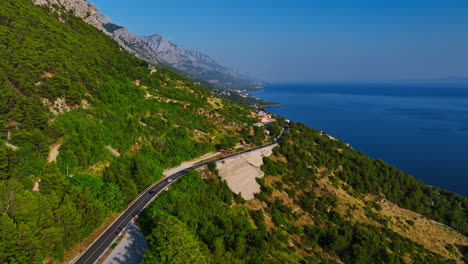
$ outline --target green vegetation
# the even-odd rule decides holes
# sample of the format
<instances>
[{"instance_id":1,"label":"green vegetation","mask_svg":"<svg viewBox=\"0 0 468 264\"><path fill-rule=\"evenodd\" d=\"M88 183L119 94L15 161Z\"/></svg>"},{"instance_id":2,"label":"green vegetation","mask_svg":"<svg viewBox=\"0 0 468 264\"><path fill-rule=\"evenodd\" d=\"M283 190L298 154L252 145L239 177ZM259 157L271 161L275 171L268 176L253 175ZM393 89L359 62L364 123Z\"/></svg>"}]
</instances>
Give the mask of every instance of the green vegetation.
<instances>
[{"instance_id":1,"label":"green vegetation","mask_svg":"<svg viewBox=\"0 0 468 264\"><path fill-rule=\"evenodd\" d=\"M351 185L355 196L365 193L370 193L383 196L402 207L422 214L434 220L452 227L464 235L468 235L468 199L457 194L429 186L407 174L380 160L375 160L364 155L361 151L357 152L346 146L343 142L330 140L326 137L320 135L313 129L308 128L303 123L292 124L295 129L285 136L284 141L291 140L298 142L293 145L283 143L278 151L288 159L288 167L302 172L304 165L313 165L317 167L324 167L330 170L337 170L337 177ZM344 150L341 152L337 149ZM301 166L301 162L305 164Z\"/></svg>"},{"instance_id":2,"label":"green vegetation","mask_svg":"<svg viewBox=\"0 0 468 264\"><path fill-rule=\"evenodd\" d=\"M142 190L160 178L163 170L215 150L215 145L223 142L213 141L213 137L222 139L230 145L242 139L240 131L253 123L248 109L218 97L179 75L163 68L151 73L151 66L123 50L113 39L57 6L51 9L34 6L30 0L5 0L0 3L0 149L0 263L37 263L48 257L61 260L65 251L96 229L110 212L118 212ZM50 145L62 141L56 161L48 162ZM222 107L215 107L208 101L213 98L221 102ZM40 190L32 190L35 185Z\"/></svg>"},{"instance_id":3,"label":"green vegetation","mask_svg":"<svg viewBox=\"0 0 468 264\"><path fill-rule=\"evenodd\" d=\"M145 256L144 263L207 263L206 257L202 252L203 246L181 221L174 217L162 211L156 211L153 215L152 219L157 228L153 229L151 234L147 238L150 248Z\"/></svg>"},{"instance_id":4,"label":"green vegetation","mask_svg":"<svg viewBox=\"0 0 468 264\"><path fill-rule=\"evenodd\" d=\"M145 263L173 263L178 261L180 255L193 250L193 255L199 260L193 261L186 260L186 263L197 263L201 261L211 263L328 263L330 256L332 260L337 257L346 263L402 263L405 256L410 255L414 263L449 263L410 240L399 235L387 228L368 225L357 225L341 218L335 210L337 197L316 198L312 193L299 197L298 202L303 209L311 213L317 220L315 225L298 226L294 222L301 217L280 199L271 200L267 191L257 194L258 198L268 203L266 209L251 210L236 201L237 205L233 206L233 195L225 183L212 179L202 180L197 172L192 171L172 186L170 191L162 193L140 216L138 221L149 242L149 247L145 254ZM291 237L296 235L302 237L299 243L295 242L291 245ZM268 215L275 227L269 228L264 214ZM328 253L325 255L319 248ZM181 244L180 241L189 241Z\"/></svg>"},{"instance_id":5,"label":"green vegetation","mask_svg":"<svg viewBox=\"0 0 468 264\"><path fill-rule=\"evenodd\" d=\"M172 71L161 69L151 72L152 66L127 53L111 38L57 6L51 9L35 7L30 0L2 0L0 4L0 185L0 263L39 263L47 259L62 259L65 251L94 231L110 212L118 212L142 190L160 178L164 169L214 150L231 148L239 142L262 144L266 139L264 128L253 128L249 109L220 98ZM363 225L357 226L336 212L337 196L316 194L310 187L316 183L319 168L324 168L333 185L350 184L348 190L356 197L369 193L381 195L405 208L410 209L451 226L464 234L468 233L467 198L427 186L381 161L376 161L347 147L341 141L332 141L302 124L291 123L292 131L286 135L280 148L273 150L276 157L283 156L288 162L266 157L262 167L266 175L280 179L272 185L261 179L262 191L255 198L265 203L265 208L249 209L249 202L231 192L226 184L215 179L202 180L196 172L191 172L148 208L139 220L150 244L144 262L245 263L312 263L339 259L349 263L399 263L409 255L415 263L440 263L441 258L386 228L385 223L371 208L378 210L378 204L369 204L365 214L383 226ZM286 192L304 212L313 215L313 221L303 224L296 223L301 216L287 202L273 196L277 191ZM284 120L280 119L267 127L272 139L280 133ZM49 151L54 143L59 145L56 161Z\"/></svg>"},{"instance_id":6,"label":"green vegetation","mask_svg":"<svg viewBox=\"0 0 468 264\"><path fill-rule=\"evenodd\" d=\"M378 160L376 161L346 146L343 142L331 140L324 136L319 135L318 131L311 129L300 123L292 123L290 133L286 134L280 147L275 149L276 154L286 157L287 164L280 162L273 162L267 157L262 168L267 175L281 175L281 184L274 184L282 189L284 185L294 186L286 190L290 197L294 197L303 210L312 214L317 221L326 223L327 227L325 233L332 232L335 227L338 227L339 240L347 237L353 241L353 233L361 230L351 226L350 223L339 219L338 214L334 210L337 199L334 195L319 197L309 187L316 186L317 168L325 169L321 175L329 175L332 170L342 180L351 185L353 189L348 191L356 197L360 197L363 192L383 196L405 208L422 213L428 217L454 227L461 233L466 234L466 225L468 221L468 204L466 199L453 193L443 191L430 187L393 167ZM401 256L406 256L408 248L424 252L423 248L396 234L387 227L387 219L383 218L369 208L371 207L378 211L383 210L381 206L375 202L369 201L364 209L367 217L382 225L382 227L360 226L369 230L365 232L384 234L387 238L381 237L379 245L385 245L382 249L387 248ZM331 247L317 235L314 240L323 248L327 248L337 254L346 264L354 261L350 256L352 249L347 247L337 250L336 245ZM369 264L381 261L387 263L393 261L395 255L388 259L381 259L367 260ZM445 213L446 208L435 207L436 203L442 203L452 210L452 214ZM340 181L335 177L329 176L330 183L337 187ZM259 195L263 200L270 202L267 196ZM385 257L382 250L376 257ZM413 226L415 221L407 220L408 224ZM406 241L407 246L401 247L402 241ZM346 234L346 227L353 230ZM357 256L366 256L360 252ZM398 244L393 246L396 238ZM400 200L394 197L405 197ZM416 263L422 260L415 258ZM328 239L326 233L323 238ZM355 245L357 241L348 245ZM439 216L445 215L446 219ZM398 246L398 252L394 247Z\"/></svg>"},{"instance_id":7,"label":"green vegetation","mask_svg":"<svg viewBox=\"0 0 468 264\"><path fill-rule=\"evenodd\" d=\"M183 254L187 245L183 243L170 243L171 241L186 240L190 242L196 250L196 255L201 254L208 263L285 263L298 262L301 258L290 249L283 232L269 232L264 224L257 222L253 225L250 219L250 211L245 208L231 208L234 196L226 184L212 179L206 181L202 180L197 172L193 171L174 184L170 192L163 192L140 216L138 221L148 238L149 247L145 255L144 263L176 263L177 257L168 259L166 254L160 255L161 242L166 249L177 254ZM174 237L156 241L152 238L156 236L155 230L169 230ZM175 225L178 231L173 231L173 225L164 227L165 223L160 220L162 216ZM198 263L188 261L185 263Z\"/></svg>"},{"instance_id":8,"label":"green vegetation","mask_svg":"<svg viewBox=\"0 0 468 264\"><path fill-rule=\"evenodd\" d=\"M167 218L176 218L180 229L187 230L187 240L196 244L197 254L202 254L205 261L212 263L328 263L338 261L346 263L401 263L409 261L413 263L456 263L453 259L448 260L414 241L395 232L388 227L388 219L381 216L382 206L374 201L367 201L363 211L372 224L353 221L353 215L338 213L338 197L324 189L318 188L318 177L329 176L330 184L339 189L346 170L339 170L340 165L346 168L361 159L370 159L346 146L341 141L334 141L303 125L292 123L290 132L286 135L280 147L274 149L274 156L264 159L263 171L274 183L268 184L265 178L256 179L262 190L253 202L246 202L234 197L224 182L213 179L202 180L197 173L193 171L172 186L170 192L165 192L143 212L139 220L145 234L151 237L156 229L164 229L165 224L158 220L163 215ZM160 257L156 257L159 242L150 245L144 258L148 263L162 261ZM167 239L164 245L174 252L184 252L182 246ZM458 257L454 246L447 246L447 250L452 254L449 258ZM294 205L290 204L277 194L287 192L286 199L292 199ZM359 197L364 191L347 188L355 196ZM253 205L258 208L258 200L263 201L266 205L259 209L249 209ZM285 157L287 162L278 161L279 156ZM304 212L296 211L298 205ZM331 176L338 171L339 177ZM408 220L408 223L414 225L414 221ZM385 165L391 172L392 167ZM354 159L349 158L353 154Z\"/></svg>"},{"instance_id":9,"label":"green vegetation","mask_svg":"<svg viewBox=\"0 0 468 264\"><path fill-rule=\"evenodd\" d=\"M242 96L236 92L232 92L232 91L228 89L236 89L243 90L249 84L245 83L240 83L234 87L230 86L230 87L223 88L218 85L213 84L192 75L188 74L170 66L166 66L169 70L177 73L187 78L196 83L200 83L201 86L211 92L224 98L228 100L245 106L256 110L261 109L268 106L277 105L277 103L272 102L268 102L264 100L255 98L251 96ZM258 91L255 87L255 90L247 89L251 92Z\"/></svg>"}]
</instances>

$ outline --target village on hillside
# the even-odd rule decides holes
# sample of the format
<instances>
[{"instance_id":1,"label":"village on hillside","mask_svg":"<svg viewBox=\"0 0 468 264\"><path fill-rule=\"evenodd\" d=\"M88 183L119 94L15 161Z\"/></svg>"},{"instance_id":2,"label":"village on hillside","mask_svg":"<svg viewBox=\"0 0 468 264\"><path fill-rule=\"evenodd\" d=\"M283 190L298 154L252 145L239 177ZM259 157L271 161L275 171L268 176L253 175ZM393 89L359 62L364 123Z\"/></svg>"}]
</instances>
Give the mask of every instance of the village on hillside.
<instances>
[{"instance_id":1,"label":"village on hillside","mask_svg":"<svg viewBox=\"0 0 468 264\"><path fill-rule=\"evenodd\" d=\"M272 122L276 120L277 119L272 118L271 114L269 114L264 111L261 110L257 113L251 112L252 116L257 118L261 121L253 124L256 127L261 127L267 125Z\"/></svg>"}]
</instances>

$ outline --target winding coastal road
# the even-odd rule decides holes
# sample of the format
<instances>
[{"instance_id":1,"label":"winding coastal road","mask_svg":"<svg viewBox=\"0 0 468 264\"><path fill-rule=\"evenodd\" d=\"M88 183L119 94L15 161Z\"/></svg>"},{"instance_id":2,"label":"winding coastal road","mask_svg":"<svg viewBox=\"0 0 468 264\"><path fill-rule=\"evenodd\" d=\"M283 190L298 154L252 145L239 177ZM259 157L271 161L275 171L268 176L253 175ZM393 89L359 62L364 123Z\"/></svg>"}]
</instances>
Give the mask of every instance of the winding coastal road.
<instances>
[{"instance_id":1,"label":"winding coastal road","mask_svg":"<svg viewBox=\"0 0 468 264\"><path fill-rule=\"evenodd\" d=\"M121 213L119 217L105 230L101 234L79 257L71 262L78 264L93 264L98 262L110 248L114 241L118 238L125 226L136 216L161 192L172 183L186 174L189 169L199 169L206 166L211 162L217 162L235 157L280 143L283 132L287 132L289 128L285 127L283 131L276 141L270 144L230 155L198 164L173 174L154 184L147 188L134 199L132 203L130 203L125 211Z\"/></svg>"}]
</instances>

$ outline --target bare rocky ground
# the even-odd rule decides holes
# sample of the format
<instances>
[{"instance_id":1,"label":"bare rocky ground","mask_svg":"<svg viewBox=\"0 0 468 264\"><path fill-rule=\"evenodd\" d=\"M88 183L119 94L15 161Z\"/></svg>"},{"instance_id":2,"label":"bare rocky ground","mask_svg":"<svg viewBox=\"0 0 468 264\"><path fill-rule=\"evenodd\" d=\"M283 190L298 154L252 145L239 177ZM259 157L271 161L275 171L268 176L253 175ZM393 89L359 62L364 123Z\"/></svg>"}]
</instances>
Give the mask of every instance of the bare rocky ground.
<instances>
[{"instance_id":1,"label":"bare rocky ground","mask_svg":"<svg viewBox=\"0 0 468 264\"><path fill-rule=\"evenodd\" d=\"M115 149L111 147L113 146L110 145L106 147L108 148L107 149L112 152L113 155L119 157L120 157L121 154Z\"/></svg>"},{"instance_id":2,"label":"bare rocky ground","mask_svg":"<svg viewBox=\"0 0 468 264\"><path fill-rule=\"evenodd\" d=\"M49 163L55 161L56 161L57 157L58 156L60 147L63 141L63 138L59 138L57 142L50 147L50 152L48 157L48 161Z\"/></svg>"},{"instance_id":3,"label":"bare rocky ground","mask_svg":"<svg viewBox=\"0 0 468 264\"><path fill-rule=\"evenodd\" d=\"M256 182L256 178L260 178L264 176L263 172L260 168L263 163L263 157L269 157L272 153L272 149L277 146L275 145L258 150L233 158L217 163L217 167L219 171L219 175L225 180L232 191L237 194L241 193L242 197L246 200L250 200L254 198L254 194L260 192L260 185Z\"/></svg>"}]
</instances>

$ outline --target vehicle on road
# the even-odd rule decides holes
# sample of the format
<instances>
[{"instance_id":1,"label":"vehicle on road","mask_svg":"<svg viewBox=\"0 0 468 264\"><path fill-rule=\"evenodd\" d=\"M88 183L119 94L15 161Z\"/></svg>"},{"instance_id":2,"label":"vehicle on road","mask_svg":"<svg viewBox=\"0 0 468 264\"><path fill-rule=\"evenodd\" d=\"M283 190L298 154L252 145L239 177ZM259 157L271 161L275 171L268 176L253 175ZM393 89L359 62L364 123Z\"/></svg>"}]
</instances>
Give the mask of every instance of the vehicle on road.
<instances>
[{"instance_id":1,"label":"vehicle on road","mask_svg":"<svg viewBox=\"0 0 468 264\"><path fill-rule=\"evenodd\" d=\"M122 236L125 233L121 226L127 226L126 225L131 221L135 221L135 220L143 210L146 205L154 198L153 196L166 188L168 184L159 185L155 183L151 190L147 191L149 195L140 195L132 202L124 212L122 212L116 220L114 226L120 226L116 229L112 228L102 233L73 263L82 264L94 263L99 260L110 247L116 237ZM171 178L162 179L160 183L166 180L166 183L170 183L180 178L190 170L202 167L207 166L209 162L205 162L182 170L170 176ZM223 157L213 160L215 162L224 160L257 150L257 149L272 145L272 144L266 145ZM286 129L283 134L289 132Z\"/></svg>"}]
</instances>

